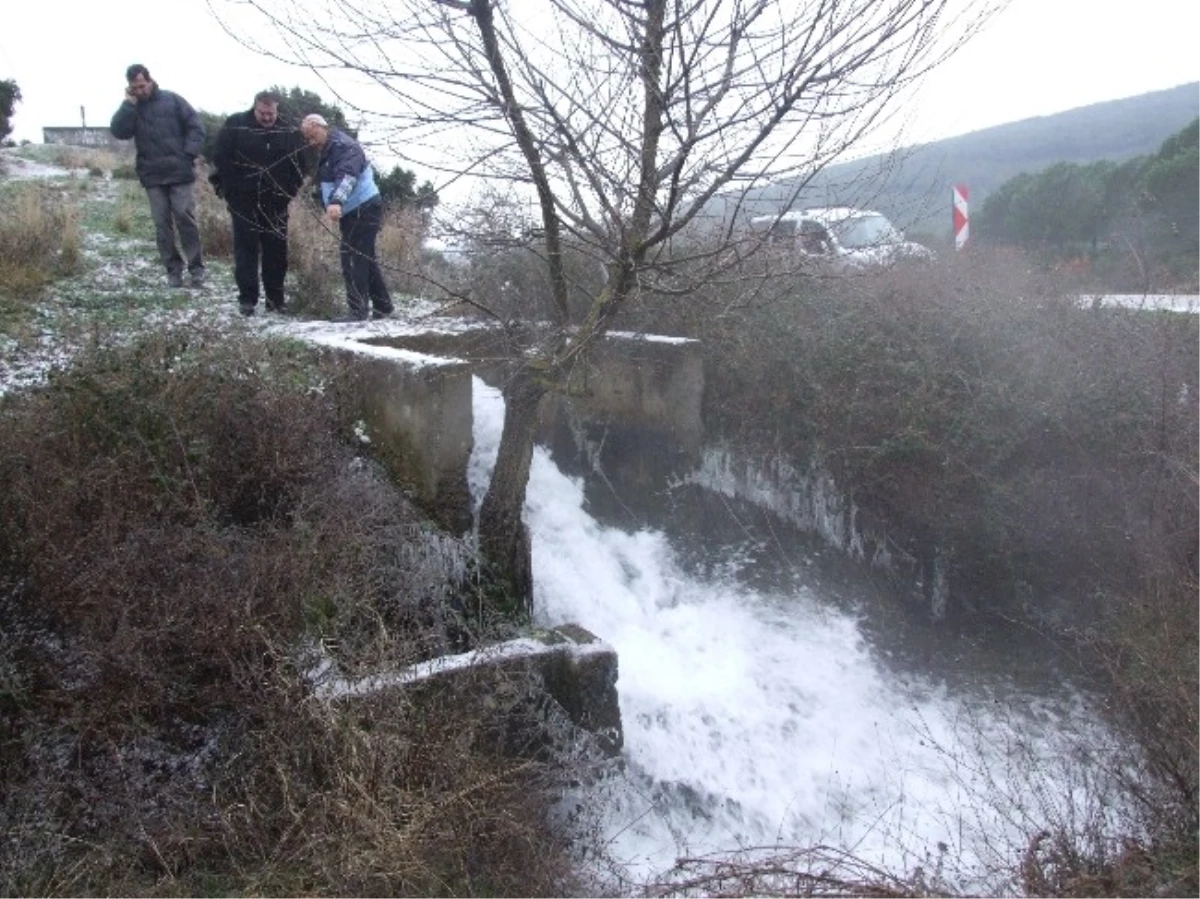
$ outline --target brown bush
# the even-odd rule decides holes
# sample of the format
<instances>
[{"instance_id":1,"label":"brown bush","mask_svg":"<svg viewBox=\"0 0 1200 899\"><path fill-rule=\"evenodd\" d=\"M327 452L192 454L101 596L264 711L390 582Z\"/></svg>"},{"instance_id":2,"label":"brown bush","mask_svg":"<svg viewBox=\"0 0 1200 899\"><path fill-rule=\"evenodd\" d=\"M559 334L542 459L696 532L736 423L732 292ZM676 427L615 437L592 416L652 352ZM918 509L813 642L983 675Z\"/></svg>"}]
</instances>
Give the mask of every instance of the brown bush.
<instances>
[{"instance_id":1,"label":"brown bush","mask_svg":"<svg viewBox=\"0 0 1200 899\"><path fill-rule=\"evenodd\" d=\"M12 296L27 296L35 292L52 278L76 272L81 264L81 238L77 200L69 193L40 183L26 183L9 188L0 207L0 293Z\"/></svg>"},{"instance_id":2,"label":"brown bush","mask_svg":"<svg viewBox=\"0 0 1200 899\"><path fill-rule=\"evenodd\" d=\"M706 418L727 437L748 440L801 460L819 455L866 517L875 518L915 559L928 559L937 545L954 557L952 591L960 597L977 597L976 609L1018 603L1030 586L1051 600L1040 611L1074 623L1101 612L1093 597L1137 592L1152 569L1195 553L1198 503L1188 475L1197 471L1197 317L1116 309L1085 309L1058 295L1019 255L977 254L931 266L910 266L852 278L742 278L681 301L648 305L634 325L697 336L708 346Z\"/></svg>"},{"instance_id":3,"label":"brown bush","mask_svg":"<svg viewBox=\"0 0 1200 899\"><path fill-rule=\"evenodd\" d=\"M292 283L291 293L292 303L297 312L315 318L330 318L346 314L346 297L339 256L339 233L322 220L322 211L306 197L300 197L292 204L289 229L289 267ZM377 257L390 290L400 293L419 293L427 283L420 277L421 251L425 225L420 213L412 210L386 212L377 240Z\"/></svg>"},{"instance_id":4,"label":"brown bush","mask_svg":"<svg viewBox=\"0 0 1200 899\"><path fill-rule=\"evenodd\" d=\"M396 209L385 212L377 243L377 256L390 290L403 294L417 294L426 289L425 283L419 276L422 260L422 247L426 230L425 219L420 211L412 209Z\"/></svg>"},{"instance_id":5,"label":"brown bush","mask_svg":"<svg viewBox=\"0 0 1200 899\"><path fill-rule=\"evenodd\" d=\"M240 343L190 328L119 351L96 350L41 392L6 398L0 406L0 488L7 504L0 534L0 822L6 841L0 860L0 893L125 894L222 892L350 894L559 893L568 885L565 850L545 816L561 773L499 752L498 733L531 716L528 684L501 691L400 693L349 706L314 696L304 678L317 645L347 672L404 664L447 651L457 626L450 600L462 575L445 545L422 540L427 527L400 493L344 443L336 389L307 354L290 347Z\"/></svg>"},{"instance_id":6,"label":"brown bush","mask_svg":"<svg viewBox=\"0 0 1200 899\"><path fill-rule=\"evenodd\" d=\"M312 318L332 318L346 313L346 302L338 252L338 233L322 220L322 212L309 198L302 196L292 202L289 220L289 242L290 302L296 312Z\"/></svg>"},{"instance_id":7,"label":"brown bush","mask_svg":"<svg viewBox=\"0 0 1200 899\"><path fill-rule=\"evenodd\" d=\"M218 198L207 178L204 168L200 166L194 187L197 221L204 253L211 258L229 259L233 257L233 241L230 215L224 201Z\"/></svg>"},{"instance_id":8,"label":"brown bush","mask_svg":"<svg viewBox=\"0 0 1200 899\"><path fill-rule=\"evenodd\" d=\"M128 161L131 154L111 150L63 145L52 147L49 163L70 170L86 170L91 174L111 173L114 169Z\"/></svg>"},{"instance_id":9,"label":"brown bush","mask_svg":"<svg viewBox=\"0 0 1200 899\"><path fill-rule=\"evenodd\" d=\"M1140 592L1112 605L1103 627L1081 635L1081 643L1105 674L1109 699L1105 713L1139 749L1126 766L1114 766L1121 803L1130 809L1135 830L1122 836L1116 847L1081 852L1078 834L1059 828L1026 856L1026 874L1032 877L1031 889L1041 884L1054 884L1058 890L1043 895L1194 896L1200 889L1200 679L1197 669L1200 656L1200 610L1197 603L1198 587L1194 572L1182 565L1173 571L1159 568ZM1100 883L1083 893L1080 884Z\"/></svg>"}]
</instances>

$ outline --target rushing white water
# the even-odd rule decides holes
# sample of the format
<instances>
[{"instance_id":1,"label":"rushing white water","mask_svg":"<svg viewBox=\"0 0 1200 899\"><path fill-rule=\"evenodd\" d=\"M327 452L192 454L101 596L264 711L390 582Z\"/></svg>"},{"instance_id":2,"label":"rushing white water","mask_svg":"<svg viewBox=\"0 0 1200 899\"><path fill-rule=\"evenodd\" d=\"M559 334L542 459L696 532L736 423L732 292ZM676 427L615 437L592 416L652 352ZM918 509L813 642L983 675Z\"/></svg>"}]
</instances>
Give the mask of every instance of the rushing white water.
<instances>
[{"instance_id":1,"label":"rushing white water","mask_svg":"<svg viewBox=\"0 0 1200 899\"><path fill-rule=\"evenodd\" d=\"M535 451L525 511L532 538L536 616L547 626L569 621L585 626L617 649L620 662L619 688L628 776L604 785L610 851L633 882L669 868L676 858L755 846L834 845L902 874L922 865L930 873L944 860L957 882L996 888L987 872L1023 834L1024 816L1040 814L1020 798L1021 810L989 808L996 795L1025 796L1031 757L1046 775L1045 758L1065 756L1058 743L1063 718L1055 704L984 688L967 695L890 672L875 658L856 621L806 589L766 596L738 583L736 568L703 580L682 571L666 534L648 531L629 533L599 525L585 510L582 484L561 474L543 449ZM469 478L478 502L495 458L504 410L499 392L475 379L475 447Z\"/></svg>"}]
</instances>

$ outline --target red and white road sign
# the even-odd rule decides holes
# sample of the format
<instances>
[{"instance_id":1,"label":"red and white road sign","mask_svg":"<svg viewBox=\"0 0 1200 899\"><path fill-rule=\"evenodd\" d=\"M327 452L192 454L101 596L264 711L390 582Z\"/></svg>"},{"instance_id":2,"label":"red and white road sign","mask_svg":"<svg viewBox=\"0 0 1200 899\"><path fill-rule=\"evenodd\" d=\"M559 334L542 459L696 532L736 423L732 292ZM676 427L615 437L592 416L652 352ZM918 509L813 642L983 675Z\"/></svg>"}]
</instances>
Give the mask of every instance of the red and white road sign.
<instances>
[{"instance_id":1,"label":"red and white road sign","mask_svg":"<svg viewBox=\"0 0 1200 899\"><path fill-rule=\"evenodd\" d=\"M969 238L968 205L968 190L966 185L955 185L953 189L953 225L955 245L956 250L961 250L967 245Z\"/></svg>"}]
</instances>

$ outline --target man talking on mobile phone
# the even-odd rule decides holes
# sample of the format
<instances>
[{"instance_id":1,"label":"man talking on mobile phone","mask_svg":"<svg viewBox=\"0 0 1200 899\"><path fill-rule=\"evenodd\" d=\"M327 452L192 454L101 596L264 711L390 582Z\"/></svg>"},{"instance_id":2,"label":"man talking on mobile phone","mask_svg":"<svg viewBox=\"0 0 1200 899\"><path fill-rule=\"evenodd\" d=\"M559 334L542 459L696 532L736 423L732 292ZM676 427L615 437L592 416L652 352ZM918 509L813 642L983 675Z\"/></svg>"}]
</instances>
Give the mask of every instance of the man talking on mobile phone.
<instances>
[{"instance_id":1,"label":"man talking on mobile phone","mask_svg":"<svg viewBox=\"0 0 1200 899\"><path fill-rule=\"evenodd\" d=\"M112 118L110 131L119 140L133 139L136 147L136 173L147 193L156 233L157 248L171 287L184 287L183 272L186 265L192 287L203 287L205 270L194 197L195 162L203 147L205 131L197 113L182 96L159 88L144 65L134 63L126 71L125 100ZM176 234L182 246L182 254L176 243Z\"/></svg>"}]
</instances>

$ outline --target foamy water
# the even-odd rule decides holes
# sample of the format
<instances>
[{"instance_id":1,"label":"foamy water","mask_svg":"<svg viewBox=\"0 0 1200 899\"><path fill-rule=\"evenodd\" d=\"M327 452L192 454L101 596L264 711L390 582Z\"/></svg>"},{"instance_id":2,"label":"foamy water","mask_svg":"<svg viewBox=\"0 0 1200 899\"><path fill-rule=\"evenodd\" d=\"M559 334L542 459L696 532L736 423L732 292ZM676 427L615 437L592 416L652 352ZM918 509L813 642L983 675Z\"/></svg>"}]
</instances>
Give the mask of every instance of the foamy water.
<instances>
[{"instance_id":1,"label":"foamy water","mask_svg":"<svg viewBox=\"0 0 1200 899\"><path fill-rule=\"evenodd\" d=\"M736 572L702 581L682 571L667 535L654 531L625 532L599 525L585 510L582 484L563 475L540 447L533 462L525 512L532 536L536 618L546 624L580 623L616 648L620 661L619 691L628 775L595 787L606 806L609 849L633 884L669 868L676 858L757 846L835 845L901 873L947 861L959 883L996 888L984 871L995 864L995 846L1024 839L1020 815L987 808L981 796L1022 795L1028 758L1063 758L1060 731L1073 710L1031 695L998 701L987 688L962 696L910 677L901 684L877 661L854 619L807 590L765 595L738 583ZM475 379L475 448L469 478L478 502L493 463L504 411L499 392Z\"/></svg>"}]
</instances>

